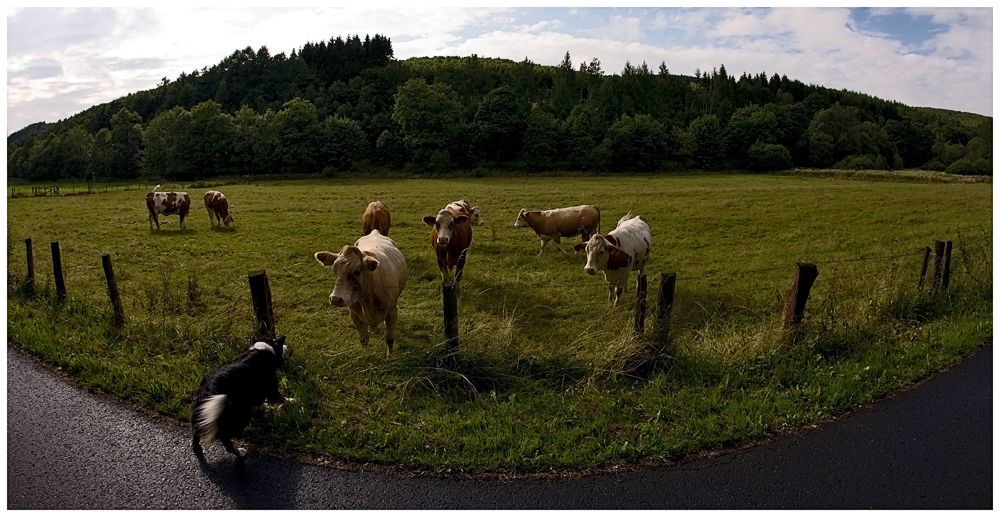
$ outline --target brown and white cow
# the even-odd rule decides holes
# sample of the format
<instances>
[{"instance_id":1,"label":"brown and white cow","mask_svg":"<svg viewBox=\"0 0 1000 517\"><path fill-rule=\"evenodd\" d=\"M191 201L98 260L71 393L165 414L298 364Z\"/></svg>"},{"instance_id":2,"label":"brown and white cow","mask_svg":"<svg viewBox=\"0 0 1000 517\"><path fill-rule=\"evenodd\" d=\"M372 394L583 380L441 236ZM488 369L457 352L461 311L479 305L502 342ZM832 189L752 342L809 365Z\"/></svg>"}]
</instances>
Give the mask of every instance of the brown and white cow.
<instances>
[{"instance_id":1,"label":"brown and white cow","mask_svg":"<svg viewBox=\"0 0 1000 517\"><path fill-rule=\"evenodd\" d=\"M616 304L624 290L630 271L637 270L639 275L643 274L645 265L649 255L651 243L651 232L649 226L638 216L631 218L629 213L619 220L617 227L605 236L594 234L587 242L574 245L576 252L585 249L587 254L587 261L584 269L587 274L594 275L598 270L603 271L609 288L609 300Z\"/></svg>"},{"instance_id":2,"label":"brown and white cow","mask_svg":"<svg viewBox=\"0 0 1000 517\"><path fill-rule=\"evenodd\" d=\"M204 198L205 206L207 210L211 225L219 224L223 224L227 227L234 221L229 212L228 200L222 193L214 190L206 191Z\"/></svg>"},{"instance_id":3,"label":"brown and white cow","mask_svg":"<svg viewBox=\"0 0 1000 517\"><path fill-rule=\"evenodd\" d=\"M581 205L579 206L553 209L541 211L528 211L522 208L514 223L514 228L530 227L541 241L541 246L538 255L541 255L548 241L552 241L558 250L565 256L566 252L560 245L561 238L581 235L581 242L586 242L594 234L599 232L600 224L600 210L592 205Z\"/></svg>"},{"instance_id":4,"label":"brown and white cow","mask_svg":"<svg viewBox=\"0 0 1000 517\"><path fill-rule=\"evenodd\" d=\"M380 201L374 201L369 203L362 216L362 232L364 236L376 229L384 236L388 236L391 220L390 212L384 203Z\"/></svg>"},{"instance_id":5,"label":"brown and white cow","mask_svg":"<svg viewBox=\"0 0 1000 517\"><path fill-rule=\"evenodd\" d=\"M463 199L449 204L438 212L436 216L424 216L423 221L432 228L430 236L430 243L435 252L437 263L442 275L442 282L447 285L454 285L460 280L465 264L467 251L473 240L472 223L476 220L470 215L473 207L469 206ZM482 220L480 215L477 220Z\"/></svg>"},{"instance_id":6,"label":"brown and white cow","mask_svg":"<svg viewBox=\"0 0 1000 517\"><path fill-rule=\"evenodd\" d=\"M381 323L385 323L385 342L391 355L395 340L398 311L397 302L405 287L407 276L406 261L394 241L376 230L358 239L353 246L346 244L339 253L321 251L314 254L315 260L334 271L336 277L334 289L329 296L330 304L339 307L348 307L354 325L358 332L362 345L367 345L369 338L369 329L373 330Z\"/></svg>"},{"instance_id":7,"label":"brown and white cow","mask_svg":"<svg viewBox=\"0 0 1000 517\"><path fill-rule=\"evenodd\" d=\"M184 229L184 220L189 211L190 205L190 198L186 192L158 192L154 190L146 195L146 203L149 213L149 217L150 229L152 229L154 221L158 230L160 228L158 215L163 215L178 214L180 219L180 227Z\"/></svg>"},{"instance_id":8,"label":"brown and white cow","mask_svg":"<svg viewBox=\"0 0 1000 517\"><path fill-rule=\"evenodd\" d=\"M484 224L484 219L482 218L479 206L472 206L463 199L453 202L446 206L447 209L457 212L463 210L467 213L471 224L475 226L480 226Z\"/></svg>"}]
</instances>

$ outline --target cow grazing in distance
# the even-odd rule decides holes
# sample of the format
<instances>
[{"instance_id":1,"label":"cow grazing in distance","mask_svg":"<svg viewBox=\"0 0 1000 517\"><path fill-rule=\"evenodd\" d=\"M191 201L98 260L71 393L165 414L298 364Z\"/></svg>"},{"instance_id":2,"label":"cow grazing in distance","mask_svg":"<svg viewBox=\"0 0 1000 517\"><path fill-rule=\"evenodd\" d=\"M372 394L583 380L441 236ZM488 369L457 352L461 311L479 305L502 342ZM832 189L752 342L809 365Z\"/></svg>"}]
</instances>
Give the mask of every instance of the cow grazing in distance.
<instances>
[{"instance_id":1,"label":"cow grazing in distance","mask_svg":"<svg viewBox=\"0 0 1000 517\"><path fill-rule=\"evenodd\" d=\"M514 228L530 227L541 241L541 245L538 255L541 255L548 241L552 241L557 249L565 256L566 252L560 245L561 238L581 235L581 242L586 242L594 234L600 232L600 210L591 204L540 211L528 211L522 208L514 223Z\"/></svg>"},{"instance_id":2,"label":"cow grazing in distance","mask_svg":"<svg viewBox=\"0 0 1000 517\"><path fill-rule=\"evenodd\" d=\"M154 221L158 230L160 228L158 215L163 215L178 214L180 219L180 227L184 229L184 220L189 211L190 205L190 198L186 192L158 192L154 190L146 195L146 203L149 213L149 217L150 229L152 229Z\"/></svg>"},{"instance_id":3,"label":"cow grazing in distance","mask_svg":"<svg viewBox=\"0 0 1000 517\"><path fill-rule=\"evenodd\" d=\"M334 289L329 296L330 304L339 307L348 307L354 325L364 346L369 342L369 331L374 329L381 323L385 323L385 342L391 355L395 340L398 311L397 302L406 284L407 268L405 259L393 239L383 235L377 229L360 238L352 245L345 245L338 254L323 250L314 254L315 260L334 271L336 277Z\"/></svg>"},{"instance_id":4,"label":"cow grazing in distance","mask_svg":"<svg viewBox=\"0 0 1000 517\"><path fill-rule=\"evenodd\" d=\"M586 250L587 260L584 270L587 274L594 275L598 270L603 271L609 288L609 299L616 305L625 288L630 271L637 270L639 275L644 274L644 267L648 258L651 244L651 234L649 226L638 216L630 219L630 213L620 219L615 229L605 236L594 234L587 242L574 245L575 251Z\"/></svg>"},{"instance_id":5,"label":"cow grazing in distance","mask_svg":"<svg viewBox=\"0 0 1000 517\"><path fill-rule=\"evenodd\" d=\"M465 200L451 203L439 211L436 216L424 216L423 221L432 228L430 236L430 243L435 252L437 263L442 275L442 282L447 285L453 285L459 283L465 264L467 251L473 240L471 208Z\"/></svg>"},{"instance_id":6,"label":"cow grazing in distance","mask_svg":"<svg viewBox=\"0 0 1000 517\"><path fill-rule=\"evenodd\" d=\"M222 193L214 190L206 191L204 198L205 206L207 210L211 225L219 224L223 224L227 227L235 221L229 213L228 199Z\"/></svg>"},{"instance_id":7,"label":"cow grazing in distance","mask_svg":"<svg viewBox=\"0 0 1000 517\"><path fill-rule=\"evenodd\" d=\"M384 236L388 236L391 220L390 212L384 203L380 201L374 201L369 203L362 216L362 231L363 235L367 235L376 229Z\"/></svg>"}]
</instances>

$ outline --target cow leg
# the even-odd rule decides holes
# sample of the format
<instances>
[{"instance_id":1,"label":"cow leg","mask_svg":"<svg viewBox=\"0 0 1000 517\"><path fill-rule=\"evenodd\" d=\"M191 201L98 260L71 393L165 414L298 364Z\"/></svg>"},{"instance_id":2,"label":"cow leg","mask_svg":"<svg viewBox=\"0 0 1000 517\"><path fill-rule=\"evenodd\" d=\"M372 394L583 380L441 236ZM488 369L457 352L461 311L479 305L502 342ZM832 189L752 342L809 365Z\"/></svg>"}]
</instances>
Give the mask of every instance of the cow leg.
<instances>
[{"instance_id":1,"label":"cow leg","mask_svg":"<svg viewBox=\"0 0 1000 517\"><path fill-rule=\"evenodd\" d=\"M540 251L538 252L538 256L541 256L544 250L547 240L545 239L540 238Z\"/></svg>"},{"instance_id":2,"label":"cow leg","mask_svg":"<svg viewBox=\"0 0 1000 517\"><path fill-rule=\"evenodd\" d=\"M158 222L158 217L156 213L151 213L150 216L150 228L152 231L152 229L153 224L155 221L156 227L159 231L160 227L160 226Z\"/></svg>"},{"instance_id":3,"label":"cow leg","mask_svg":"<svg viewBox=\"0 0 1000 517\"><path fill-rule=\"evenodd\" d=\"M206 208L208 213L208 216L210 221L210 225L213 226L215 225L215 221L213 220L213 216L214 214L212 209L210 208Z\"/></svg>"},{"instance_id":4,"label":"cow leg","mask_svg":"<svg viewBox=\"0 0 1000 517\"><path fill-rule=\"evenodd\" d=\"M461 252L458 258L455 275L455 283L457 284L461 279L462 273L464 270L466 260L466 256L468 248L467 248Z\"/></svg>"},{"instance_id":5,"label":"cow leg","mask_svg":"<svg viewBox=\"0 0 1000 517\"><path fill-rule=\"evenodd\" d=\"M388 308L385 319L385 339L388 349L387 355L391 355L393 351L393 347L395 340L396 326L398 319L398 308L395 306Z\"/></svg>"},{"instance_id":6,"label":"cow leg","mask_svg":"<svg viewBox=\"0 0 1000 517\"><path fill-rule=\"evenodd\" d=\"M558 251L562 253L562 255L566 256L566 252L561 246L561 236L557 236L552 239L554 244Z\"/></svg>"},{"instance_id":7,"label":"cow leg","mask_svg":"<svg viewBox=\"0 0 1000 517\"><path fill-rule=\"evenodd\" d=\"M186 228L184 226L184 215L181 214L180 217L180 228L182 229Z\"/></svg>"},{"instance_id":8,"label":"cow leg","mask_svg":"<svg viewBox=\"0 0 1000 517\"><path fill-rule=\"evenodd\" d=\"M361 343L363 346L367 345L370 337L369 325L363 320L358 312L352 310L351 313L352 320L358 332Z\"/></svg>"}]
</instances>

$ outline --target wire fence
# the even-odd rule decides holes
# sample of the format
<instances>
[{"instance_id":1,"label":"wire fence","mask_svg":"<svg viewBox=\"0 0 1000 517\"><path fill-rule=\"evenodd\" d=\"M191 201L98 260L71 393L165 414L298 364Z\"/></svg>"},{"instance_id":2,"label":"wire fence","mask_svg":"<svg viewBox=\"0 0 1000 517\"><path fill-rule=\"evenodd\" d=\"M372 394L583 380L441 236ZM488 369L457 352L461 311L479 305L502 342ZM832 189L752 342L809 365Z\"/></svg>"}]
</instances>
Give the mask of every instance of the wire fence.
<instances>
[{"instance_id":1,"label":"wire fence","mask_svg":"<svg viewBox=\"0 0 1000 517\"><path fill-rule=\"evenodd\" d=\"M484 286L468 280L464 282L458 312L465 323L466 339L494 331L480 321L485 318L501 321L528 322L534 326L545 325L539 319L548 318L553 326L563 320L585 315L580 335L589 335L596 323L636 319L637 332L642 332L640 319L652 321L662 316L662 307L648 301L648 293L638 291L637 272L631 275L627 292L635 293L635 297L623 297L616 306L608 300L608 286L599 276L571 283L514 282L506 284ZM685 303L706 306L714 301L743 302L746 307L757 305L756 311L767 312L753 298L764 292L772 302L781 302L794 291L792 280L799 262L786 262L762 267L707 274L675 274L676 285L680 286L679 301L670 300L671 307ZM935 271L919 271L920 261L916 259L927 254L929 248L874 256L823 260L810 262L821 271L813 284L826 289L839 289L848 281L873 281L887 276L918 288L917 277L929 277L932 286L940 283L942 274L947 278L951 257L935 257ZM443 316L442 304L428 301L436 298L430 292L444 293L442 285L407 285L406 290L421 293L419 302L400 307L400 317L430 320ZM991 238L969 239L961 235L958 256L967 263L966 255L987 256L992 254ZM104 267L118 322L124 320L120 313L122 305L117 296L110 259L106 259ZM29 280L34 283L34 266L32 260L31 239L26 239ZM355 329L348 317L328 322L330 328ZM61 297L65 296L60 267L55 267L57 289ZM58 243L53 243L53 263L59 264ZM269 293L263 299L270 303ZM442 318L444 327L450 323Z\"/></svg>"}]
</instances>

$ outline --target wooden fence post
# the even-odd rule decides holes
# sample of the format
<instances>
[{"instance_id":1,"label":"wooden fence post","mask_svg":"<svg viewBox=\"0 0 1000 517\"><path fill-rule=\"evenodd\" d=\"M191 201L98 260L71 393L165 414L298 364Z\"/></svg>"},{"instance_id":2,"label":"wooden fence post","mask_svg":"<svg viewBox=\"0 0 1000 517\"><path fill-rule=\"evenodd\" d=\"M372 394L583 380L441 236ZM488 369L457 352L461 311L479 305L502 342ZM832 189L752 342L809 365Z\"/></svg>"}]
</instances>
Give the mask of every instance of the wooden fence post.
<instances>
[{"instance_id":1,"label":"wooden fence post","mask_svg":"<svg viewBox=\"0 0 1000 517\"><path fill-rule=\"evenodd\" d=\"M53 267L56 289L58 297L62 299L66 298L66 290L62 270L60 245L58 241L51 243L51 250L53 261Z\"/></svg>"},{"instance_id":2,"label":"wooden fence post","mask_svg":"<svg viewBox=\"0 0 1000 517\"><path fill-rule=\"evenodd\" d=\"M952 241L946 241L945 245L944 266L944 270L942 276L942 288L946 290L948 289L950 282L950 270L951 256L953 244Z\"/></svg>"},{"instance_id":3,"label":"wooden fence post","mask_svg":"<svg viewBox=\"0 0 1000 517\"><path fill-rule=\"evenodd\" d=\"M27 260L27 280L31 289L34 289L35 279L35 275L33 255L32 239L28 237L25 241Z\"/></svg>"},{"instance_id":4,"label":"wooden fence post","mask_svg":"<svg viewBox=\"0 0 1000 517\"><path fill-rule=\"evenodd\" d=\"M647 292L647 276L643 274L637 277L635 312L634 321L634 336L641 337L644 332L645 314L646 310Z\"/></svg>"},{"instance_id":5,"label":"wooden fence post","mask_svg":"<svg viewBox=\"0 0 1000 517\"><path fill-rule=\"evenodd\" d=\"M268 280L265 271L260 270L258 271L249 271L248 276L251 292L252 303L257 324L257 330L256 334L258 339L275 339L274 319L271 296Z\"/></svg>"},{"instance_id":6,"label":"wooden fence post","mask_svg":"<svg viewBox=\"0 0 1000 517\"><path fill-rule=\"evenodd\" d=\"M933 290L936 290L941 285L944 267L945 242L941 241L934 241L934 247L933 282Z\"/></svg>"},{"instance_id":7,"label":"wooden fence post","mask_svg":"<svg viewBox=\"0 0 1000 517\"><path fill-rule=\"evenodd\" d=\"M457 292L458 286L457 282L449 284L442 284L443 309L446 343L446 355L451 356L457 353L459 347L458 332L458 296Z\"/></svg>"},{"instance_id":8,"label":"wooden fence post","mask_svg":"<svg viewBox=\"0 0 1000 517\"><path fill-rule=\"evenodd\" d=\"M922 291L927 270L929 262L931 250L929 247L924 247L924 251L919 279L918 287L918 291Z\"/></svg>"},{"instance_id":9,"label":"wooden fence post","mask_svg":"<svg viewBox=\"0 0 1000 517\"><path fill-rule=\"evenodd\" d=\"M664 274L660 273L657 303L657 329L656 331L658 346L663 347L667 346L669 340L670 326L670 318L674 301L675 288L676 284L676 273Z\"/></svg>"},{"instance_id":10,"label":"wooden fence post","mask_svg":"<svg viewBox=\"0 0 1000 517\"><path fill-rule=\"evenodd\" d=\"M102 264L106 277L108 289L114 312L114 321L116 326L121 327L124 323L124 314L118 288L116 282L111 258L109 254L104 254L102 257Z\"/></svg>"},{"instance_id":11,"label":"wooden fence post","mask_svg":"<svg viewBox=\"0 0 1000 517\"><path fill-rule=\"evenodd\" d=\"M797 263L791 293L786 305L784 317L783 328L788 329L792 329L798 325L802 320L806 303L812 286L818 275L818 270L815 264Z\"/></svg>"}]
</instances>

